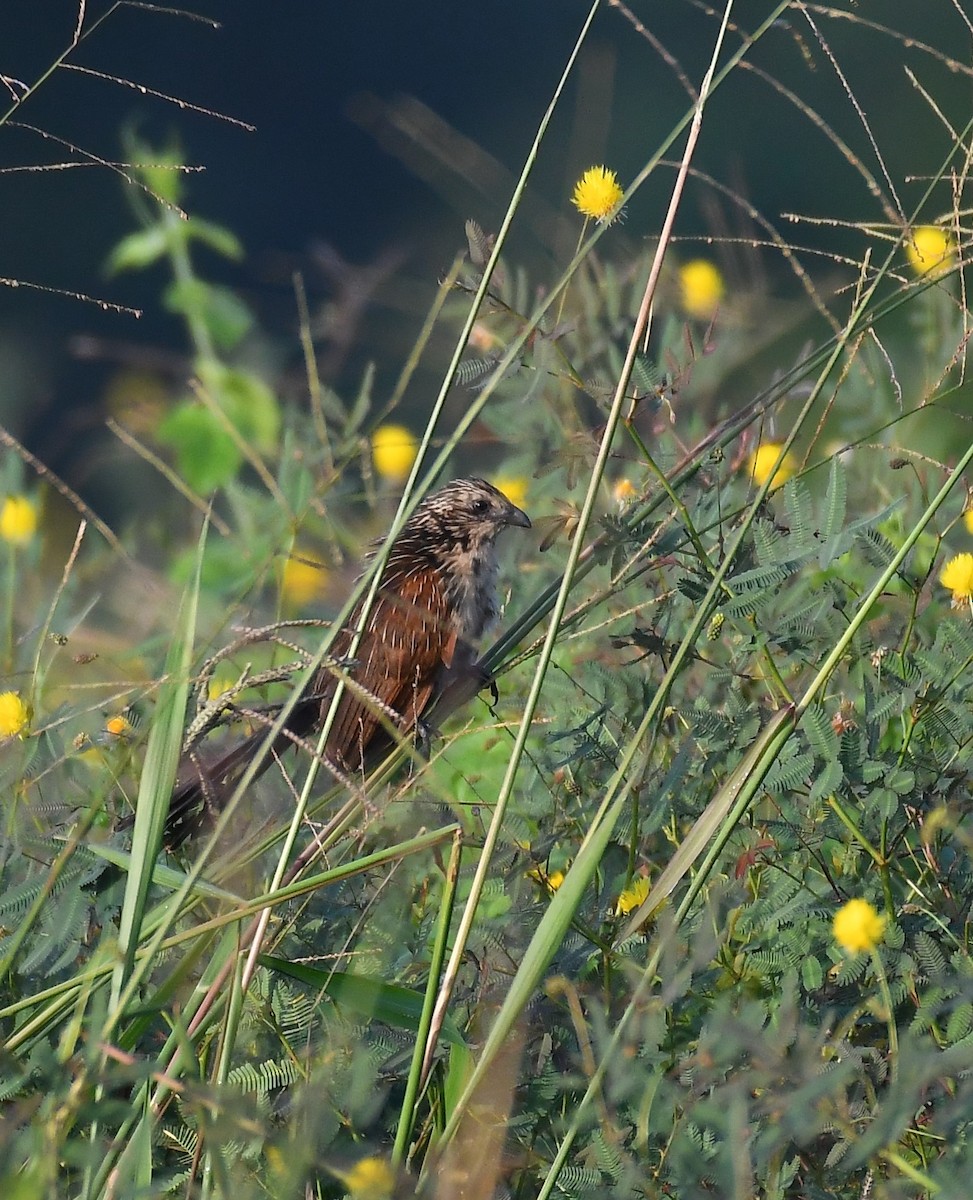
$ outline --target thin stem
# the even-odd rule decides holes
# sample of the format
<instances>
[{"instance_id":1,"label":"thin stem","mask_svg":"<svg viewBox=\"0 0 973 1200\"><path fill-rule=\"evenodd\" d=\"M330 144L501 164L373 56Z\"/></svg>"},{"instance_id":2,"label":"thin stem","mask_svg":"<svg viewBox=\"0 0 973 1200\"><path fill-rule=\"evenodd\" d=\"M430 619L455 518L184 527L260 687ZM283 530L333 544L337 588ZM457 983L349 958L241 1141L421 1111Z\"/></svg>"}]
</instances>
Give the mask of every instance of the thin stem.
<instances>
[{"instance_id":1,"label":"thin stem","mask_svg":"<svg viewBox=\"0 0 973 1200\"><path fill-rule=\"evenodd\" d=\"M884 1012L885 1020L889 1041L888 1054L891 1076L891 1084L894 1085L898 1079L899 1055L897 1028L895 1021L894 1009L886 972L878 947L873 947L871 951L871 957L878 981Z\"/></svg>"}]
</instances>

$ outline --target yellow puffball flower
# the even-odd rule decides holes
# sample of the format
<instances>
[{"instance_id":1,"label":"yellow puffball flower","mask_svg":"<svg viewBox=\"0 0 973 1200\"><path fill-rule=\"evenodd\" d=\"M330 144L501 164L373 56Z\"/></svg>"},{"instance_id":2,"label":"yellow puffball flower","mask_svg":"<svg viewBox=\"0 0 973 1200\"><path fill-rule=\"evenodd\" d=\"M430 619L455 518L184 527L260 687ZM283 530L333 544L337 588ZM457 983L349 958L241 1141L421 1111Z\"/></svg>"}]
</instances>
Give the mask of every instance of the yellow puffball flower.
<instances>
[{"instance_id":1,"label":"yellow puffball flower","mask_svg":"<svg viewBox=\"0 0 973 1200\"><path fill-rule=\"evenodd\" d=\"M773 442L767 442L759 446L751 455L749 461L750 476L756 485L761 486L773 475L772 488L776 489L797 473L798 461L789 450L775 471L774 467L781 450L781 444Z\"/></svg>"},{"instance_id":2,"label":"yellow puffball flower","mask_svg":"<svg viewBox=\"0 0 973 1200\"><path fill-rule=\"evenodd\" d=\"M528 481L525 477L497 476L492 480L493 484L512 504L521 509L525 509L529 487Z\"/></svg>"},{"instance_id":3,"label":"yellow puffball flower","mask_svg":"<svg viewBox=\"0 0 973 1200\"><path fill-rule=\"evenodd\" d=\"M0 738L6 738L23 735L30 723L30 710L17 692L7 691L0 694Z\"/></svg>"},{"instance_id":4,"label":"yellow puffball flower","mask_svg":"<svg viewBox=\"0 0 973 1200\"><path fill-rule=\"evenodd\" d=\"M615 909L616 915L626 915L641 905L645 900L649 892L649 879L643 875L634 879L631 885L620 893Z\"/></svg>"},{"instance_id":5,"label":"yellow puffball flower","mask_svg":"<svg viewBox=\"0 0 973 1200\"><path fill-rule=\"evenodd\" d=\"M372 435L371 444L374 467L380 477L394 483L404 482L408 476L418 452L418 443L414 435L407 427L393 424L379 426Z\"/></svg>"},{"instance_id":6,"label":"yellow puffball flower","mask_svg":"<svg viewBox=\"0 0 973 1200\"><path fill-rule=\"evenodd\" d=\"M105 729L107 733L115 737L122 737L130 735L134 729L132 722L123 714L117 714L107 719L105 725Z\"/></svg>"},{"instance_id":7,"label":"yellow puffball flower","mask_svg":"<svg viewBox=\"0 0 973 1200\"><path fill-rule=\"evenodd\" d=\"M14 546L22 546L30 542L37 530L38 516L36 506L26 496L8 496L0 509L0 538Z\"/></svg>"},{"instance_id":8,"label":"yellow puffball flower","mask_svg":"<svg viewBox=\"0 0 973 1200\"><path fill-rule=\"evenodd\" d=\"M346 1172L336 1172L352 1200L390 1200L395 1184L395 1174L390 1164L384 1159L375 1156L362 1159Z\"/></svg>"},{"instance_id":9,"label":"yellow puffball flower","mask_svg":"<svg viewBox=\"0 0 973 1200\"><path fill-rule=\"evenodd\" d=\"M608 225L618 214L618 207L625 193L618 182L616 173L603 166L588 168L576 185L572 198L572 203L586 218L593 219Z\"/></svg>"},{"instance_id":10,"label":"yellow puffball flower","mask_svg":"<svg viewBox=\"0 0 973 1200\"><path fill-rule=\"evenodd\" d=\"M882 938L886 919L865 899L855 898L844 904L835 915L833 922L833 936L840 946L849 953L872 950Z\"/></svg>"},{"instance_id":11,"label":"yellow puffball flower","mask_svg":"<svg viewBox=\"0 0 973 1200\"><path fill-rule=\"evenodd\" d=\"M905 246L907 259L914 272L921 276L932 274L936 276L944 274L951 270L955 264L955 241L949 232L937 226L926 225L917 227L913 230L912 237L906 241Z\"/></svg>"},{"instance_id":12,"label":"yellow puffball flower","mask_svg":"<svg viewBox=\"0 0 973 1200\"><path fill-rule=\"evenodd\" d=\"M627 504L638 494L636 488L626 476L615 482L612 489L613 498L619 507L623 507Z\"/></svg>"},{"instance_id":13,"label":"yellow puffball flower","mask_svg":"<svg viewBox=\"0 0 973 1200\"><path fill-rule=\"evenodd\" d=\"M681 266L678 273L682 308L690 318L709 321L713 318L725 293L725 285L721 272L711 261L704 259L695 259Z\"/></svg>"},{"instance_id":14,"label":"yellow puffball flower","mask_svg":"<svg viewBox=\"0 0 973 1200\"><path fill-rule=\"evenodd\" d=\"M283 565L281 581L281 598L286 608L293 609L300 609L321 598L327 586L328 574L323 567L296 552L294 556L287 559Z\"/></svg>"},{"instance_id":15,"label":"yellow puffball flower","mask_svg":"<svg viewBox=\"0 0 973 1200\"><path fill-rule=\"evenodd\" d=\"M536 866L526 871L526 877L537 883L549 893L552 894L560 888L565 878L565 872L561 870L556 870L549 872L541 866Z\"/></svg>"},{"instance_id":16,"label":"yellow puffball flower","mask_svg":"<svg viewBox=\"0 0 973 1200\"><path fill-rule=\"evenodd\" d=\"M973 554L963 553L953 557L945 564L940 575L940 581L943 586L952 593L952 607L960 607L971 602L973 598Z\"/></svg>"}]
</instances>

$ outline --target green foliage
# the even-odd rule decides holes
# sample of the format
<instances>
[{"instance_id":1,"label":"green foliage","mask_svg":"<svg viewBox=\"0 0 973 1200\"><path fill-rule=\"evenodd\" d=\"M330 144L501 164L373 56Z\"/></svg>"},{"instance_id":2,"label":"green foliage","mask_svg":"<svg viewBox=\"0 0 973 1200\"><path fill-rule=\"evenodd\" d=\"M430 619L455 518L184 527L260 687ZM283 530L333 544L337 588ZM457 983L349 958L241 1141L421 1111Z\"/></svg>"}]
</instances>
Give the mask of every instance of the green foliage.
<instances>
[{"instance_id":1,"label":"green foliage","mask_svg":"<svg viewBox=\"0 0 973 1200\"><path fill-rule=\"evenodd\" d=\"M136 173L147 192L132 191L133 207L144 228L121 239L108 259L108 271L144 270L161 260L168 263L174 276L163 295L163 307L184 318L194 349L198 387L195 395L175 405L155 430L160 442L174 451L179 472L193 490L207 495L235 480L245 462L245 448L250 445L261 455L275 451L281 419L278 401L272 389L254 372L219 358L235 350L254 326L253 315L235 291L208 281L195 274L190 251L199 244L225 259L236 261L243 257L243 248L231 231L198 217L180 219L172 209L184 199L178 150L158 151L130 136L127 140L130 153L141 164Z\"/></svg>"},{"instance_id":2,"label":"green foliage","mask_svg":"<svg viewBox=\"0 0 973 1200\"><path fill-rule=\"evenodd\" d=\"M432 716L427 763L409 746L363 781L306 780L313 745L288 753L170 861L155 855L188 691L193 754L267 724L320 649L321 620L281 620L281 612L339 613L364 545L392 519L391 481L375 477L363 435L389 412L372 368L350 397L317 379L313 321L304 318L308 405L290 405L284 375L256 373L246 352L261 323L240 296L198 273L197 250L238 261L244 251L229 230L174 210L187 200L179 153L130 143L138 231L121 236L108 264L113 272L164 266L171 277L159 302L184 320L192 379L140 430L175 497L162 520L125 546L104 536L52 577L41 569L41 534L0 544L8 670L29 717L6 733L1 767L8 801L0 834L0 1097L11 1115L0 1128L0 1187L15 1197L385 1195L432 1194L463 1175L486 1194L823 1198L964 1196L973 1116L973 975L969 915L973 901L973 632L969 594L939 584L943 562L964 546L961 468L891 439L950 388L970 319L956 277L895 284L870 255L852 292L810 300L842 334L792 362L778 305L738 291L707 322L680 308L678 271L661 281L648 348L632 335L651 261L607 226L560 286L508 263L485 279L494 241L468 225L469 257L438 318L453 332L467 319L470 294L485 286L476 350L458 364L457 434L431 429L455 473L486 471L477 436L490 437L499 475L525 488L539 536L505 546L502 637L484 653L501 698ZM833 917L849 899L866 900L884 928L860 953L836 942ZM801 449L770 489L749 456L777 427ZM293 547L327 586L299 597L283 566ZM782 379L731 412L735 379ZM915 316L905 335L878 321L894 303ZM9 493L25 491L24 470L11 456L1 467ZM133 587L125 575L133 555L159 570ZM177 619L173 579L188 598ZM122 826L139 796L134 835Z\"/></svg>"}]
</instances>

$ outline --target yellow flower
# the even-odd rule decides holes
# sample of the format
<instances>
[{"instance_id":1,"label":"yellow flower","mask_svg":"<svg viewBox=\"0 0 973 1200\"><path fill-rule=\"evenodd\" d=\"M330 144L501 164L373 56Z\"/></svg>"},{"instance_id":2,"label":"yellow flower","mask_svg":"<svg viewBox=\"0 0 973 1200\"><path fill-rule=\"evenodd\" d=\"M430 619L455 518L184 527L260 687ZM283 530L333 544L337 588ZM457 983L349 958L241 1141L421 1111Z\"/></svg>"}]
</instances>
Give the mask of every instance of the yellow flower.
<instances>
[{"instance_id":1,"label":"yellow flower","mask_svg":"<svg viewBox=\"0 0 973 1200\"><path fill-rule=\"evenodd\" d=\"M311 560L311 555L304 556L295 550L294 556L288 558L283 565L281 581L281 597L286 608L293 609L301 609L322 596L327 585L328 575L325 569Z\"/></svg>"},{"instance_id":2,"label":"yellow flower","mask_svg":"<svg viewBox=\"0 0 973 1200\"><path fill-rule=\"evenodd\" d=\"M375 1156L362 1159L346 1172L336 1172L349 1195L355 1200L385 1200L392 1196L395 1183L395 1175L391 1166L386 1160Z\"/></svg>"},{"instance_id":3,"label":"yellow flower","mask_svg":"<svg viewBox=\"0 0 973 1200\"><path fill-rule=\"evenodd\" d=\"M25 496L8 496L0 509L0 538L15 546L25 545L31 541L37 529L38 519L36 506Z\"/></svg>"},{"instance_id":4,"label":"yellow flower","mask_svg":"<svg viewBox=\"0 0 973 1200\"><path fill-rule=\"evenodd\" d=\"M637 490L629 479L626 477L617 480L613 486L612 491L613 498L619 507L623 507L637 495Z\"/></svg>"},{"instance_id":5,"label":"yellow flower","mask_svg":"<svg viewBox=\"0 0 973 1200\"><path fill-rule=\"evenodd\" d=\"M906 240L905 246L907 259L914 272L921 276L931 274L937 276L948 273L955 265L956 255L955 241L950 233L937 226L925 225L914 228L911 239Z\"/></svg>"},{"instance_id":6,"label":"yellow flower","mask_svg":"<svg viewBox=\"0 0 973 1200\"><path fill-rule=\"evenodd\" d=\"M963 519L966 530L971 534L973 534L973 508L968 508L963 514Z\"/></svg>"},{"instance_id":7,"label":"yellow flower","mask_svg":"<svg viewBox=\"0 0 973 1200\"><path fill-rule=\"evenodd\" d=\"M118 714L111 717L106 721L105 728L106 732L115 737L121 737L129 735L133 732L134 727L130 720L123 714Z\"/></svg>"},{"instance_id":8,"label":"yellow flower","mask_svg":"<svg viewBox=\"0 0 973 1200\"><path fill-rule=\"evenodd\" d=\"M707 259L695 259L683 265L678 271L682 307L690 317L701 320L711 320L717 310L725 292L724 280L718 268Z\"/></svg>"},{"instance_id":9,"label":"yellow flower","mask_svg":"<svg viewBox=\"0 0 973 1200\"><path fill-rule=\"evenodd\" d=\"M851 954L873 949L882 938L886 919L865 899L856 898L850 900L839 909L833 920L833 936L842 948Z\"/></svg>"},{"instance_id":10,"label":"yellow flower","mask_svg":"<svg viewBox=\"0 0 973 1200\"><path fill-rule=\"evenodd\" d=\"M527 877L537 883L551 894L557 891L564 882L565 874L563 870L556 870L549 872L541 866L536 866L526 872Z\"/></svg>"},{"instance_id":11,"label":"yellow flower","mask_svg":"<svg viewBox=\"0 0 973 1200\"><path fill-rule=\"evenodd\" d=\"M402 425L389 424L380 426L373 434L371 442L374 467L379 476L393 483L403 483L408 476L418 452L418 442L410 430Z\"/></svg>"},{"instance_id":12,"label":"yellow flower","mask_svg":"<svg viewBox=\"0 0 973 1200\"><path fill-rule=\"evenodd\" d=\"M644 876L639 876L633 880L631 885L620 893L615 910L616 915L625 915L637 908L645 901L649 891L649 879Z\"/></svg>"},{"instance_id":13,"label":"yellow flower","mask_svg":"<svg viewBox=\"0 0 973 1200\"><path fill-rule=\"evenodd\" d=\"M503 476L498 476L493 479L493 484L512 504L521 509L525 508L528 494L529 484L527 479L523 477Z\"/></svg>"},{"instance_id":14,"label":"yellow flower","mask_svg":"<svg viewBox=\"0 0 973 1200\"><path fill-rule=\"evenodd\" d=\"M952 607L960 607L966 603L970 603L973 598L973 554L963 553L955 556L946 563L940 575L940 583L952 593Z\"/></svg>"},{"instance_id":15,"label":"yellow flower","mask_svg":"<svg viewBox=\"0 0 973 1200\"><path fill-rule=\"evenodd\" d=\"M30 722L30 710L17 692L7 691L0 694L0 737L7 738L15 736L23 736Z\"/></svg>"},{"instance_id":16,"label":"yellow flower","mask_svg":"<svg viewBox=\"0 0 973 1200\"><path fill-rule=\"evenodd\" d=\"M772 488L778 488L794 475L798 468L798 461L789 450L775 472L774 467L781 450L781 444L773 442L761 444L751 455L749 461L750 476L756 485L761 486L773 475Z\"/></svg>"},{"instance_id":17,"label":"yellow flower","mask_svg":"<svg viewBox=\"0 0 973 1200\"><path fill-rule=\"evenodd\" d=\"M587 169L575 187L571 203L587 218L608 224L618 215L618 207L624 195L623 190L619 184L616 173L602 166Z\"/></svg>"}]
</instances>

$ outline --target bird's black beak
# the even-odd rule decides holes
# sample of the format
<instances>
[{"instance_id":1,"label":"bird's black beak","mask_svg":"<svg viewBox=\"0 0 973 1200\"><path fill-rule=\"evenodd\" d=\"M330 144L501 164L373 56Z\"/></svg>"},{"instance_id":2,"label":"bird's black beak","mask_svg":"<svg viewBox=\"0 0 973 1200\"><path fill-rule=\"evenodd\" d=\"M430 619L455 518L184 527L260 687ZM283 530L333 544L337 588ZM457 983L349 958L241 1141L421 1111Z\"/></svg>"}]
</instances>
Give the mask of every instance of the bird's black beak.
<instances>
[{"instance_id":1,"label":"bird's black beak","mask_svg":"<svg viewBox=\"0 0 973 1200\"><path fill-rule=\"evenodd\" d=\"M526 528L531 528L531 522L526 513L514 505L508 502L508 508L505 521L505 525Z\"/></svg>"}]
</instances>

